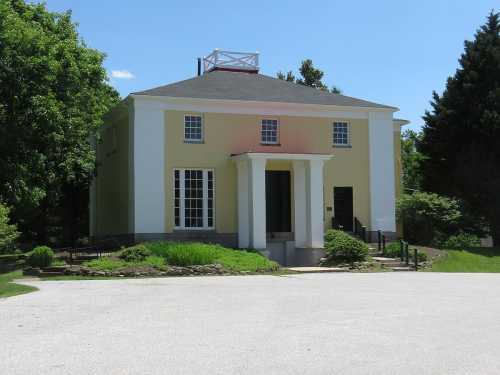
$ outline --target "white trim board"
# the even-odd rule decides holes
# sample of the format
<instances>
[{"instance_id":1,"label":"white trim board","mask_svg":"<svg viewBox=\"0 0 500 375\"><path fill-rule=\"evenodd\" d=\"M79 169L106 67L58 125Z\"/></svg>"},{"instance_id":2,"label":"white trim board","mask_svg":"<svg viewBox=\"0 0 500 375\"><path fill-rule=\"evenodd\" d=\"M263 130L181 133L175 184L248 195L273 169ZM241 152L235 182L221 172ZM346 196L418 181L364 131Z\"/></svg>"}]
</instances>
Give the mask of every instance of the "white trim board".
<instances>
[{"instance_id":1,"label":"white trim board","mask_svg":"<svg viewBox=\"0 0 500 375\"><path fill-rule=\"evenodd\" d=\"M130 94L134 99L134 104L141 107L160 110L174 110L190 112L244 114L267 116L317 117L322 118L363 119L368 119L369 113L373 112L388 113L392 113L399 110L395 108L354 107L285 103L231 100L223 100L165 97Z\"/></svg>"}]
</instances>

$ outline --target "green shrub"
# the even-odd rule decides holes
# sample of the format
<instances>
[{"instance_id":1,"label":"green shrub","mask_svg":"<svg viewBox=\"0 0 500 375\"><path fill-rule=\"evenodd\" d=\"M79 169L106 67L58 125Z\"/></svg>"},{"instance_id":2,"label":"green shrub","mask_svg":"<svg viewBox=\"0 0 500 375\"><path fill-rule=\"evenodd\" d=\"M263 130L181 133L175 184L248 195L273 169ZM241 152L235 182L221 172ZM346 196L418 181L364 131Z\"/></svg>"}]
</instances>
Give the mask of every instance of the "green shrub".
<instances>
[{"instance_id":1,"label":"green shrub","mask_svg":"<svg viewBox=\"0 0 500 375\"><path fill-rule=\"evenodd\" d=\"M0 203L0 254L4 254L13 253L15 250L15 242L19 235L16 225L12 224L9 224L9 215L10 211L8 207Z\"/></svg>"},{"instance_id":2,"label":"green shrub","mask_svg":"<svg viewBox=\"0 0 500 375\"><path fill-rule=\"evenodd\" d=\"M151 255L151 251L145 246L141 244L140 244L125 249L121 251L119 257L127 262L139 262L144 261L147 257Z\"/></svg>"},{"instance_id":3,"label":"green shrub","mask_svg":"<svg viewBox=\"0 0 500 375\"><path fill-rule=\"evenodd\" d=\"M438 237L442 234L449 235L457 231L457 226L462 217L460 209L460 203L456 200L452 199L432 193L418 192L411 194L403 194L397 203L397 217L403 223L404 231L404 238L411 243L429 245Z\"/></svg>"},{"instance_id":4,"label":"green shrub","mask_svg":"<svg viewBox=\"0 0 500 375\"><path fill-rule=\"evenodd\" d=\"M400 243L398 242L391 242L386 245L385 253L383 254L387 257L392 258L400 258ZM427 254L421 251L417 252L418 261L421 262L427 261ZM413 259L414 255L413 249L410 245L409 250L409 255L410 259Z\"/></svg>"},{"instance_id":5,"label":"green shrub","mask_svg":"<svg viewBox=\"0 0 500 375\"><path fill-rule=\"evenodd\" d=\"M475 234L462 233L458 233L460 234L450 236L446 240L439 244L439 247L447 249L463 250L468 248L480 246L481 243L479 238Z\"/></svg>"},{"instance_id":6,"label":"green shrub","mask_svg":"<svg viewBox=\"0 0 500 375\"><path fill-rule=\"evenodd\" d=\"M159 269L164 269L165 265L165 260L161 257L151 255L140 261L125 261L124 259L120 259L112 257L103 257L85 262L83 265L90 268L97 270L104 271L114 271L125 268L129 267L142 266L148 266L153 267Z\"/></svg>"},{"instance_id":7,"label":"green shrub","mask_svg":"<svg viewBox=\"0 0 500 375\"><path fill-rule=\"evenodd\" d=\"M229 270L255 272L269 272L279 270L279 265L263 256L257 252L231 249L216 244L163 242L155 242L145 243L145 245L154 255L162 257L166 260L169 265L176 266L202 265L205 264L220 264L225 268Z\"/></svg>"},{"instance_id":8,"label":"green shrub","mask_svg":"<svg viewBox=\"0 0 500 375\"><path fill-rule=\"evenodd\" d=\"M152 254L163 257L169 265L180 266L202 265L209 264L214 264L216 258L215 245L199 243L186 243L164 242L153 242L147 244L148 249L150 250Z\"/></svg>"},{"instance_id":9,"label":"green shrub","mask_svg":"<svg viewBox=\"0 0 500 375\"><path fill-rule=\"evenodd\" d=\"M29 254L28 259L28 264L33 267L44 268L49 266L52 264L54 257L54 253L49 247L45 246L38 246Z\"/></svg>"},{"instance_id":10,"label":"green shrub","mask_svg":"<svg viewBox=\"0 0 500 375\"><path fill-rule=\"evenodd\" d=\"M102 271L113 271L127 266L127 264L124 260L108 257L102 257L100 258L91 260L83 263L84 266L97 270Z\"/></svg>"},{"instance_id":11,"label":"green shrub","mask_svg":"<svg viewBox=\"0 0 500 375\"><path fill-rule=\"evenodd\" d=\"M362 261L367 258L369 250L367 245L361 241L340 230L328 230L325 235L325 251L328 256L337 261L342 262L348 262L350 263L358 261Z\"/></svg>"}]
</instances>

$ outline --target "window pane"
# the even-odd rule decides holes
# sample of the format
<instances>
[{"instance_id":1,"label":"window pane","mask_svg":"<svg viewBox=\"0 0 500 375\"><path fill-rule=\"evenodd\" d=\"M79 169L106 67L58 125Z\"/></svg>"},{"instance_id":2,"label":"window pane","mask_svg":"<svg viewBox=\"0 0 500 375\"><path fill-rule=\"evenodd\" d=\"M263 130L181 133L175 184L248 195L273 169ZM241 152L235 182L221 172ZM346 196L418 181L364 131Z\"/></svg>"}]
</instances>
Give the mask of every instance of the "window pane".
<instances>
[{"instance_id":1,"label":"window pane","mask_svg":"<svg viewBox=\"0 0 500 375\"><path fill-rule=\"evenodd\" d=\"M334 122L333 125L333 144L336 145L348 145L349 143L349 124L346 122Z\"/></svg>"},{"instance_id":2,"label":"window pane","mask_svg":"<svg viewBox=\"0 0 500 375\"><path fill-rule=\"evenodd\" d=\"M264 143L278 143L278 122L277 120L267 119L262 119L261 124L261 142Z\"/></svg>"},{"instance_id":3,"label":"window pane","mask_svg":"<svg viewBox=\"0 0 500 375\"><path fill-rule=\"evenodd\" d=\"M184 132L184 136L186 140L191 140L202 141L202 121L201 116L185 116Z\"/></svg>"}]
</instances>

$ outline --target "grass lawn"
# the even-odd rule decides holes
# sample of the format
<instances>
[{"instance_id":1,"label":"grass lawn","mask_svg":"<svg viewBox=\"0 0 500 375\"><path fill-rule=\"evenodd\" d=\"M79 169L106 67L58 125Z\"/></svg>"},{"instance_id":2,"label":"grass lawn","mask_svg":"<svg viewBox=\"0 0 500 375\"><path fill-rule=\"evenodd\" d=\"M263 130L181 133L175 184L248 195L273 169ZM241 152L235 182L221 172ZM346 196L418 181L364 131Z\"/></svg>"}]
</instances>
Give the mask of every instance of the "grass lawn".
<instances>
[{"instance_id":1,"label":"grass lawn","mask_svg":"<svg viewBox=\"0 0 500 375\"><path fill-rule=\"evenodd\" d=\"M96 259L83 264L95 270L104 271L115 271L127 268L145 266L163 270L170 266L188 266L199 265L220 264L226 269L231 271L255 273L258 272L275 272L279 270L279 265L256 252L231 249L216 244L194 243L184 243L174 242L159 241L155 242L147 242L140 245L146 248L149 254L145 259L139 262L128 262L120 258L118 254L108 257ZM129 250L126 249L121 252Z\"/></svg>"},{"instance_id":2,"label":"grass lawn","mask_svg":"<svg viewBox=\"0 0 500 375\"><path fill-rule=\"evenodd\" d=\"M231 249L215 244L170 242L158 241L158 242L143 243L153 254L164 258L167 264L171 265L182 266L213 264L220 264L227 269L237 271L257 272L268 271L278 271L279 265L256 252Z\"/></svg>"},{"instance_id":3,"label":"grass lawn","mask_svg":"<svg viewBox=\"0 0 500 375\"><path fill-rule=\"evenodd\" d=\"M17 270L9 273L0 274L0 298L8 297L16 295L28 293L38 289L34 287L17 284L10 282L14 279L22 278L23 276L21 270Z\"/></svg>"},{"instance_id":4,"label":"grass lawn","mask_svg":"<svg viewBox=\"0 0 500 375\"><path fill-rule=\"evenodd\" d=\"M448 250L447 255L433 263L432 266L431 271L436 272L500 272L500 249L490 248L471 248L473 249L461 250Z\"/></svg>"}]
</instances>

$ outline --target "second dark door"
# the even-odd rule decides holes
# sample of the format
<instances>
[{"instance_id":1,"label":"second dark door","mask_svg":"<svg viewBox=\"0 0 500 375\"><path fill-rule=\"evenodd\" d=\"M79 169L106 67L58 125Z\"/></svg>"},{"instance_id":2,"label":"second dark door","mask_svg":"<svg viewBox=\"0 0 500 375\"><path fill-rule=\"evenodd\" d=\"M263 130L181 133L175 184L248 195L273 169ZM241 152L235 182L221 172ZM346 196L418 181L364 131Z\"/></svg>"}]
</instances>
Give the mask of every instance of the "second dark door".
<instances>
[{"instance_id":1,"label":"second dark door","mask_svg":"<svg viewBox=\"0 0 500 375\"><path fill-rule=\"evenodd\" d=\"M352 187L334 187L334 214L335 220L338 225L342 226L345 231L353 231L353 191Z\"/></svg>"}]
</instances>

